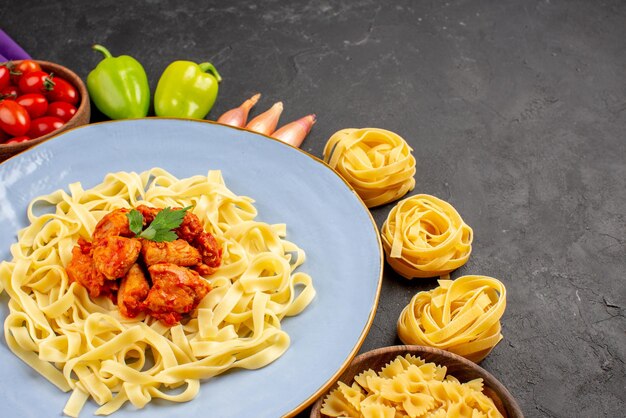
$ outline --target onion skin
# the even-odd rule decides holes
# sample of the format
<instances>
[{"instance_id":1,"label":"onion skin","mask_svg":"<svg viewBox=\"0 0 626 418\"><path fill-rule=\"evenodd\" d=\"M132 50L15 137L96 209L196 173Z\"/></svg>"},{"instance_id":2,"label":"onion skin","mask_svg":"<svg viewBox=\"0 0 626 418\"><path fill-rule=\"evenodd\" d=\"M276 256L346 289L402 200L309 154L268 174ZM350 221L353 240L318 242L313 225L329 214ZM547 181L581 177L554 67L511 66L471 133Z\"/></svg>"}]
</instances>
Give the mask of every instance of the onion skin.
<instances>
[{"instance_id":1,"label":"onion skin","mask_svg":"<svg viewBox=\"0 0 626 418\"><path fill-rule=\"evenodd\" d=\"M300 147L306 137L317 120L315 114L311 114L283 126L271 135L273 138L278 139L297 148Z\"/></svg>"},{"instance_id":2,"label":"onion skin","mask_svg":"<svg viewBox=\"0 0 626 418\"><path fill-rule=\"evenodd\" d=\"M217 122L223 124L236 127L243 127L246 125L249 112L256 104L259 100L262 94L258 93L253 96L245 101L238 107L230 110L221 115L217 120Z\"/></svg>"},{"instance_id":3,"label":"onion skin","mask_svg":"<svg viewBox=\"0 0 626 418\"><path fill-rule=\"evenodd\" d=\"M277 102L268 110L252 119L245 127L248 130L259 133L267 135L271 135L275 130L279 120L281 114L283 110L283 102Z\"/></svg>"}]
</instances>

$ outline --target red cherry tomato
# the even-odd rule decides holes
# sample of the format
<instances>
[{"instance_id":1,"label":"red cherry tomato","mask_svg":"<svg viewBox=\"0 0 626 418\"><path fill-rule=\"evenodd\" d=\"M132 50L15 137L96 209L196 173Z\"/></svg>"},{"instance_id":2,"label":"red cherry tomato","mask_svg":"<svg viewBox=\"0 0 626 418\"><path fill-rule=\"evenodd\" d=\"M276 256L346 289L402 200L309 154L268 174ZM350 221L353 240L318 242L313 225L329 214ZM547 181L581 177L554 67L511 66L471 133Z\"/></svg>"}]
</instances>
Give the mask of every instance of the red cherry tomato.
<instances>
[{"instance_id":1,"label":"red cherry tomato","mask_svg":"<svg viewBox=\"0 0 626 418\"><path fill-rule=\"evenodd\" d=\"M19 104L26 109L32 119L38 118L45 115L48 109L48 102L46 98L42 94L36 93L30 93L18 97L15 101Z\"/></svg>"},{"instance_id":2,"label":"red cherry tomato","mask_svg":"<svg viewBox=\"0 0 626 418\"><path fill-rule=\"evenodd\" d=\"M10 79L10 69L5 65L1 66L0 67L0 89L3 89L10 85L11 80Z\"/></svg>"},{"instance_id":3,"label":"red cherry tomato","mask_svg":"<svg viewBox=\"0 0 626 418\"><path fill-rule=\"evenodd\" d=\"M59 101L57 102L53 102L49 103L48 108L46 114L50 116L54 116L59 118L65 122L67 122L73 117L77 110L75 106L71 104L66 102Z\"/></svg>"},{"instance_id":4,"label":"red cherry tomato","mask_svg":"<svg viewBox=\"0 0 626 418\"><path fill-rule=\"evenodd\" d=\"M19 91L17 87L15 86L10 85L6 87L1 89L0 90L0 99L4 99L13 100L19 95Z\"/></svg>"},{"instance_id":5,"label":"red cherry tomato","mask_svg":"<svg viewBox=\"0 0 626 418\"><path fill-rule=\"evenodd\" d=\"M45 116L32 120L30 129L27 134L30 138L35 138L49 133L54 131L64 125L64 122L60 119L56 117L50 116Z\"/></svg>"},{"instance_id":6,"label":"red cherry tomato","mask_svg":"<svg viewBox=\"0 0 626 418\"><path fill-rule=\"evenodd\" d=\"M50 91L54 87L53 82L54 84L53 78L48 73L41 71L34 71L25 74L20 77L18 86L20 91L24 94L33 93L37 93L44 94Z\"/></svg>"},{"instance_id":7,"label":"red cherry tomato","mask_svg":"<svg viewBox=\"0 0 626 418\"><path fill-rule=\"evenodd\" d=\"M21 136L17 137L14 137L4 143L9 144L24 142L30 140L31 138L27 136Z\"/></svg>"},{"instance_id":8,"label":"red cherry tomato","mask_svg":"<svg viewBox=\"0 0 626 418\"><path fill-rule=\"evenodd\" d=\"M11 77L13 83L17 85L21 77L26 74L31 72L38 71L42 71L42 70L39 64L32 60L23 60L15 64L11 69L14 74Z\"/></svg>"},{"instance_id":9,"label":"red cherry tomato","mask_svg":"<svg viewBox=\"0 0 626 418\"><path fill-rule=\"evenodd\" d=\"M31 120L27 111L22 106L11 100L2 100L0 103L0 129L12 136L21 136L26 134L29 130L31 126Z\"/></svg>"},{"instance_id":10,"label":"red cherry tomato","mask_svg":"<svg viewBox=\"0 0 626 418\"><path fill-rule=\"evenodd\" d=\"M70 103L73 105L77 104L79 100L79 95L77 89L67 81L63 79L58 77L53 78L54 85L47 94L48 98L52 101L58 101Z\"/></svg>"}]
</instances>

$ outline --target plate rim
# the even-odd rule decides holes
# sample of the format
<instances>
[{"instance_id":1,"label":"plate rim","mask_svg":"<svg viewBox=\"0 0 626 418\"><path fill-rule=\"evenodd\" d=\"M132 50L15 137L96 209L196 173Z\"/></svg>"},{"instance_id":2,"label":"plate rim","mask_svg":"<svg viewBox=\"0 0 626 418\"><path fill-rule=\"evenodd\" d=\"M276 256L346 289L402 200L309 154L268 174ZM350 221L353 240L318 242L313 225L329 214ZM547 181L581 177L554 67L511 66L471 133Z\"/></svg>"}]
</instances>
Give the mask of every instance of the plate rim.
<instances>
[{"instance_id":1,"label":"plate rim","mask_svg":"<svg viewBox=\"0 0 626 418\"><path fill-rule=\"evenodd\" d=\"M294 149L331 172L348 188L362 206L374 229L377 243L379 260L379 274L373 303L366 323L361 332L359 338L343 363L331 377L312 394L293 409L282 416L286 418L292 418L311 405L333 385L347 369L359 351L368 335L375 317L381 293L385 261L381 238L379 229L371 212L353 187L338 173L323 160L310 153L279 140L268 135L248 130L244 128L228 125L205 119L199 119L153 116L148 117L101 121L75 127L63 131L16 154L5 160L0 162L0 168L9 161L28 153L32 152L40 146L76 130L87 129L92 126L123 123L131 121L170 120L168 121L184 122L214 125L237 130L256 135Z\"/></svg>"}]
</instances>

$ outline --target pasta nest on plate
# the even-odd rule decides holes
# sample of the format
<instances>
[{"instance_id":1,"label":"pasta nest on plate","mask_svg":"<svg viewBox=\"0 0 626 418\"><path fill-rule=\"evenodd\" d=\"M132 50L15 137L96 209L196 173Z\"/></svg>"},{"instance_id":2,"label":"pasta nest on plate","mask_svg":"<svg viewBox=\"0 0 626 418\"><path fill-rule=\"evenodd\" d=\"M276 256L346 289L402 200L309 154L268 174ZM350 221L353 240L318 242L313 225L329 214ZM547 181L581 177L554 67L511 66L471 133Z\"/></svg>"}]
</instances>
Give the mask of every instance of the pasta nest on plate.
<instances>
[{"instance_id":1,"label":"pasta nest on plate","mask_svg":"<svg viewBox=\"0 0 626 418\"><path fill-rule=\"evenodd\" d=\"M412 150L405 140L393 132L387 130L374 128L364 128L362 129L343 129L332 135L325 146L323 153L324 160L352 186L368 208L382 205L397 200L413 189L415 185L416 160L412 154Z\"/></svg>"}]
</instances>

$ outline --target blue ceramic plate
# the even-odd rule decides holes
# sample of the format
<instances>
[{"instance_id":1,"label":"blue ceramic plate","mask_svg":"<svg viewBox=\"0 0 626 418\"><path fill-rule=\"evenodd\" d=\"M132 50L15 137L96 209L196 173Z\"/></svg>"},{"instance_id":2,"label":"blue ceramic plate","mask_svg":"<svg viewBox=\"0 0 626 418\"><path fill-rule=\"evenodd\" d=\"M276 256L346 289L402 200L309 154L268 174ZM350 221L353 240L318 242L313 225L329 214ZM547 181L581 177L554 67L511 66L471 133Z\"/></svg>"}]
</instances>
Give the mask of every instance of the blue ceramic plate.
<instances>
[{"instance_id":1,"label":"blue ceramic plate","mask_svg":"<svg viewBox=\"0 0 626 418\"><path fill-rule=\"evenodd\" d=\"M382 253L377 228L368 210L350 187L322 162L301 151L264 136L208 122L162 119L140 119L90 125L64 133L0 164L0 260L10 260L9 246L16 241L16 232L27 225L26 207L35 196L66 188L71 183L80 181L84 187L91 187L101 182L107 173L118 171L142 171L158 165L179 177L206 175L209 169L221 169L227 186L237 194L249 196L256 200L259 220L270 223L285 222L288 227L288 238L306 250L307 260L300 268L312 276L318 296L301 315L283 320L284 328L291 337L291 346L280 359L260 370L236 370L203 382L199 395L193 401L181 404L155 400L140 411L128 404L113 416L152 417L189 416L200 417L275 417L295 415L322 394L347 366L360 347L370 327L376 308L382 277ZM14 356L2 338L0 342L0 416L40 417L60 415L69 395L61 392ZM0 315L4 321L8 312L7 294L0 295ZM91 400L80 416L91 416L97 407Z\"/></svg>"}]
</instances>

